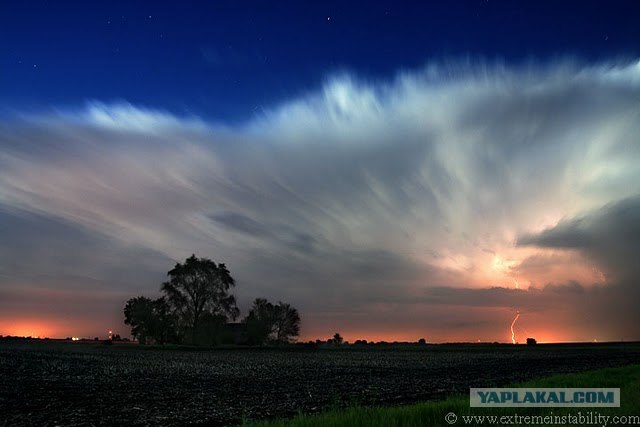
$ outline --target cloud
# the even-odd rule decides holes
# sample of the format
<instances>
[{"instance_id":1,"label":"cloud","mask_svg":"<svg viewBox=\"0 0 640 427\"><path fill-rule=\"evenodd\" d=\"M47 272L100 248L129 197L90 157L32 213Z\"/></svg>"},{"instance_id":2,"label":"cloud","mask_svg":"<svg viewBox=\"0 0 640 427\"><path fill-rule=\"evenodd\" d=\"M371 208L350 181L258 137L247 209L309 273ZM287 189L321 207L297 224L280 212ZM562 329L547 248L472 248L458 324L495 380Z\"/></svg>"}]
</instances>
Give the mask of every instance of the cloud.
<instances>
[{"instance_id":1,"label":"cloud","mask_svg":"<svg viewBox=\"0 0 640 427\"><path fill-rule=\"evenodd\" d=\"M422 70L401 72L389 82L368 81L346 73L329 79L320 89L268 109L242 124L230 126L123 103L112 105L93 101L81 109L26 112L3 118L0 124L0 204L2 224L21 223L19 232L9 233L2 256L6 274L0 278L0 289L15 289L25 272L64 277L75 268L60 269L58 249L84 258L81 276L108 283L112 275L99 266L111 258L122 264L121 289L154 279L174 262L194 253L226 263L238 280L238 294L245 307L256 295L290 301L308 316L307 331L318 331L327 312L347 326L377 328L383 323L423 325L435 335L440 325L467 324L484 315L489 323L507 321L516 305L527 305L518 292L477 289L513 286L515 279L541 287L549 283L579 283L586 296L598 280L587 281L592 259L613 279L636 275L628 266L634 244L620 244L620 237L636 231L633 214L624 215L626 203L635 212L640 150L636 137L640 132L640 63L583 65L565 62L517 68L480 64L427 66ZM546 277L532 266L536 258L552 265L557 253L572 248L571 270L557 265L558 278ZM441 301L458 298L467 311L444 316ZM566 220L610 203L609 208L579 220ZM40 241L29 267L19 259ZM492 307L473 301L484 298L496 302ZM137 262L147 263L137 276ZM557 223L557 230L542 232Z\"/></svg>"},{"instance_id":2,"label":"cloud","mask_svg":"<svg viewBox=\"0 0 640 427\"><path fill-rule=\"evenodd\" d=\"M153 290L157 287L155 282L163 277L163 269L172 260L159 253L137 245L129 246L101 234L77 226L62 219L18 211L5 211L0 208L0 228L3 238L9 244L0 246L0 278L4 281L14 281L27 282L40 287L47 287L50 282L66 283L67 289L82 283L82 288L100 290L100 286L108 285L108 291L130 292L134 289L138 292Z\"/></svg>"},{"instance_id":3,"label":"cloud","mask_svg":"<svg viewBox=\"0 0 640 427\"><path fill-rule=\"evenodd\" d=\"M547 248L577 250L593 260L605 274L608 286L596 289L597 300L593 300L588 307L590 314L604 325L609 325L615 333L626 333L636 337L640 332L640 315L634 306L640 298L640 268L637 262L637 255L640 250L640 196L635 196L613 202L575 217L563 219L555 226L536 234L523 235L519 240L519 245L532 245Z\"/></svg>"},{"instance_id":4,"label":"cloud","mask_svg":"<svg viewBox=\"0 0 640 427\"><path fill-rule=\"evenodd\" d=\"M607 273L614 280L637 280L640 276L640 267L637 262L637 255L640 251L640 196L633 196L604 206L577 217L563 220L554 227L535 234L524 235L518 241L520 245L532 245L549 248L574 249L584 252L596 261Z\"/></svg>"},{"instance_id":5,"label":"cloud","mask_svg":"<svg viewBox=\"0 0 640 427\"><path fill-rule=\"evenodd\" d=\"M309 234L293 229L285 224L264 224L241 214L233 212L223 212L210 216L215 222L229 229L260 239L267 239L273 242L277 241L293 250L306 253L314 250L315 238Z\"/></svg>"}]
</instances>

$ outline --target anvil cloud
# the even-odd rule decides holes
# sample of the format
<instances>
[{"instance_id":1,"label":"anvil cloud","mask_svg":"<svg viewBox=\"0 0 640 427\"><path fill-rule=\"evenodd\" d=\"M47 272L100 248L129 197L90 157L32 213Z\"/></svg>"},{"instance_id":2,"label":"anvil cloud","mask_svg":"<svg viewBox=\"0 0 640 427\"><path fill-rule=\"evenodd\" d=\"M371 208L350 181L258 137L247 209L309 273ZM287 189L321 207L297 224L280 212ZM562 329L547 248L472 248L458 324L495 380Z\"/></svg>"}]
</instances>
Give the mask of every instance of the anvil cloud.
<instances>
[{"instance_id":1,"label":"anvil cloud","mask_svg":"<svg viewBox=\"0 0 640 427\"><path fill-rule=\"evenodd\" d=\"M287 300L302 311L304 338L327 337L337 330L348 338L508 341L508 325L516 309L521 311L519 334L531 334L542 340L640 339L639 318L625 301L637 301L639 273L635 264L640 234L640 62L583 65L568 61L508 68L496 65L454 63L398 73L392 81L368 81L347 73L333 76L321 88L266 110L241 125L230 125L125 103L88 103L84 108L9 113L0 120L0 220L3 242L0 252L0 333L17 333L20 325L57 324L53 335L81 334L98 335L107 327L121 328L121 309L128 296L157 293L165 272L192 252L227 264L239 283L236 290L243 309L256 297Z\"/></svg>"}]
</instances>

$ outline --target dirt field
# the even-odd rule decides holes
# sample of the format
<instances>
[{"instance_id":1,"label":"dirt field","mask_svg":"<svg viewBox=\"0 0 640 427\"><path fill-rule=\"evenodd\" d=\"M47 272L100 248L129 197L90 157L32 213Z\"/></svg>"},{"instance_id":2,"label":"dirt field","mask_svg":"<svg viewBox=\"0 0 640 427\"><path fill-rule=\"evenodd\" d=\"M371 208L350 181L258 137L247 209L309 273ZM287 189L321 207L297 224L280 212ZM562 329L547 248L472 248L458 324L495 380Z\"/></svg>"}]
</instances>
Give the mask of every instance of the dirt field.
<instances>
[{"instance_id":1,"label":"dirt field","mask_svg":"<svg viewBox=\"0 0 640 427\"><path fill-rule=\"evenodd\" d=\"M199 351L146 349L131 345L106 346L98 344L54 342L13 342L0 340L0 425L72 425L76 424L179 425L189 424L226 425L239 424L242 420L290 416L299 412L315 412L335 405L364 404L399 404L443 397L454 392L466 393L469 387L492 386L562 372L575 372L595 368L626 365L640 360L640 344L511 346L507 345L430 345L409 347L269 350L265 349L236 349Z\"/></svg>"}]
</instances>

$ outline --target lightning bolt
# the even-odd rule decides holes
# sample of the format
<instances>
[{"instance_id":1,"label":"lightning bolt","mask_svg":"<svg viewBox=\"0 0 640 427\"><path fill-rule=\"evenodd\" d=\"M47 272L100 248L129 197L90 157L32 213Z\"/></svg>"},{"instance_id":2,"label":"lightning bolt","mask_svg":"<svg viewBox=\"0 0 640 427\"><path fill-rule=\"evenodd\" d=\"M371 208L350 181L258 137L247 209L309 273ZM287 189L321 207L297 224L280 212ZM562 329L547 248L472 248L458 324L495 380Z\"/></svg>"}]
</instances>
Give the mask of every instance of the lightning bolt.
<instances>
[{"instance_id":1,"label":"lightning bolt","mask_svg":"<svg viewBox=\"0 0 640 427\"><path fill-rule=\"evenodd\" d=\"M511 338L512 344L516 344L514 328L514 326L520 315L519 311L517 311L516 315L511 324L510 328L511 334Z\"/></svg>"}]
</instances>

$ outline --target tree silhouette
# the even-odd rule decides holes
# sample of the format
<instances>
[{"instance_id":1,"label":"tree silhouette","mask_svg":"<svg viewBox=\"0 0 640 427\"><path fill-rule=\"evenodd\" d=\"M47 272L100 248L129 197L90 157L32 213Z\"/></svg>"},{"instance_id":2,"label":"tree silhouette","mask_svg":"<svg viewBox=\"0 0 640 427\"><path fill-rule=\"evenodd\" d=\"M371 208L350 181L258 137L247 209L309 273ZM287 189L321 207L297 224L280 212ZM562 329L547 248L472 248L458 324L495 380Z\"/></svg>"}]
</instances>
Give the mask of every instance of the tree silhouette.
<instances>
[{"instance_id":1,"label":"tree silhouette","mask_svg":"<svg viewBox=\"0 0 640 427\"><path fill-rule=\"evenodd\" d=\"M341 345L343 342L343 338L340 334L336 332L333 337L333 343L335 343L337 345Z\"/></svg>"},{"instance_id":2,"label":"tree silhouette","mask_svg":"<svg viewBox=\"0 0 640 427\"><path fill-rule=\"evenodd\" d=\"M154 314L152 326L152 335L157 344L162 344L177 340L176 323L175 317L170 305L164 296L153 301L153 314Z\"/></svg>"},{"instance_id":3,"label":"tree silhouette","mask_svg":"<svg viewBox=\"0 0 640 427\"><path fill-rule=\"evenodd\" d=\"M155 300L140 296L127 301L124 309L125 323L131 326L131 333L141 344L152 343L160 344L171 342L213 345L225 343L261 345L268 342L279 344L291 342L300 332L300 316L297 310L288 303L280 302L274 304L262 298L256 299L249 314L244 320L244 324L228 324L230 319L235 320L239 314L235 298L229 291L236 284L229 271L223 263L218 264L206 258L198 258L193 254L182 263L178 263L168 272L169 280L161 285L163 296Z\"/></svg>"},{"instance_id":4,"label":"tree silhouette","mask_svg":"<svg viewBox=\"0 0 640 427\"><path fill-rule=\"evenodd\" d=\"M257 298L254 302L250 312L244 320L247 326L247 333L250 344L257 345L263 345L267 340L271 332L273 319L273 304L269 303L266 299L261 298Z\"/></svg>"},{"instance_id":5,"label":"tree silhouette","mask_svg":"<svg viewBox=\"0 0 640 427\"><path fill-rule=\"evenodd\" d=\"M300 317L298 311L287 303L279 302L274 308L274 319L273 330L274 338L277 343L284 343L289 342L291 338L299 335L300 325Z\"/></svg>"},{"instance_id":6,"label":"tree silhouette","mask_svg":"<svg viewBox=\"0 0 640 427\"><path fill-rule=\"evenodd\" d=\"M127 301L124 309L125 323L131 326L131 335L138 340L141 344L145 344L151 339L160 344L172 341L175 336L175 322L169 306L164 297L154 300L142 296L133 298Z\"/></svg>"},{"instance_id":7,"label":"tree silhouette","mask_svg":"<svg viewBox=\"0 0 640 427\"><path fill-rule=\"evenodd\" d=\"M262 298L257 298L254 302L251 310L244 321L247 325L247 332L250 344L261 345L268 341L279 343L287 343L294 337L299 335L300 323L300 317L297 310L287 303L279 302L275 305Z\"/></svg>"},{"instance_id":8,"label":"tree silhouette","mask_svg":"<svg viewBox=\"0 0 640 427\"><path fill-rule=\"evenodd\" d=\"M146 297L140 296L128 300L125 306L124 311L125 319L124 323L131 326L131 335L142 344L146 343L151 334L151 325L153 321L153 301Z\"/></svg>"},{"instance_id":9,"label":"tree silhouette","mask_svg":"<svg viewBox=\"0 0 640 427\"><path fill-rule=\"evenodd\" d=\"M161 289L164 293L169 303L178 315L183 327L190 332L192 343L196 343L201 320L204 313L227 320L228 318L235 319L240 314L236 304L235 297L229 293L229 289L236 284L224 263L217 264L207 258L197 258L193 255L181 263L177 263L174 268L167 273L170 279L162 285Z\"/></svg>"}]
</instances>

